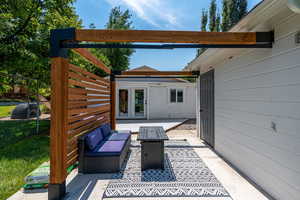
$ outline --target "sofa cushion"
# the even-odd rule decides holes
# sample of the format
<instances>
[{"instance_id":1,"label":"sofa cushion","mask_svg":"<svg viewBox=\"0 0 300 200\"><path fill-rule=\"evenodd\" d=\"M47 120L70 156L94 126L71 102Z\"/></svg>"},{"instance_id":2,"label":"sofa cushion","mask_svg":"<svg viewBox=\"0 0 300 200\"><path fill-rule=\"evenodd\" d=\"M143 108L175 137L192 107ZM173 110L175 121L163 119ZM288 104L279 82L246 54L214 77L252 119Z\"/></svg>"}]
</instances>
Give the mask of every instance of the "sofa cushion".
<instances>
[{"instance_id":1,"label":"sofa cushion","mask_svg":"<svg viewBox=\"0 0 300 200\"><path fill-rule=\"evenodd\" d=\"M99 126L96 130L102 135L103 139L105 138L102 132L101 126L100 128Z\"/></svg>"},{"instance_id":2,"label":"sofa cushion","mask_svg":"<svg viewBox=\"0 0 300 200\"><path fill-rule=\"evenodd\" d=\"M113 133L113 134L109 136L107 140L112 141L120 141L118 140L124 141L128 140L130 136L130 133Z\"/></svg>"},{"instance_id":3,"label":"sofa cushion","mask_svg":"<svg viewBox=\"0 0 300 200\"><path fill-rule=\"evenodd\" d=\"M102 133L105 139L107 137L111 134L111 127L109 123L106 123L102 125L101 128Z\"/></svg>"},{"instance_id":4,"label":"sofa cushion","mask_svg":"<svg viewBox=\"0 0 300 200\"><path fill-rule=\"evenodd\" d=\"M96 129L86 135L86 143L89 149L92 150L103 140L103 137L101 131L98 130L100 129Z\"/></svg>"},{"instance_id":5,"label":"sofa cushion","mask_svg":"<svg viewBox=\"0 0 300 200\"><path fill-rule=\"evenodd\" d=\"M126 142L124 141L102 141L101 143L97 145L97 147L93 150L85 152L85 155L88 156L94 157L95 156L119 156L122 152L126 144Z\"/></svg>"},{"instance_id":6,"label":"sofa cushion","mask_svg":"<svg viewBox=\"0 0 300 200\"><path fill-rule=\"evenodd\" d=\"M98 149L98 152L121 152L123 148L125 145L125 141L107 141L101 146L102 147Z\"/></svg>"}]
</instances>

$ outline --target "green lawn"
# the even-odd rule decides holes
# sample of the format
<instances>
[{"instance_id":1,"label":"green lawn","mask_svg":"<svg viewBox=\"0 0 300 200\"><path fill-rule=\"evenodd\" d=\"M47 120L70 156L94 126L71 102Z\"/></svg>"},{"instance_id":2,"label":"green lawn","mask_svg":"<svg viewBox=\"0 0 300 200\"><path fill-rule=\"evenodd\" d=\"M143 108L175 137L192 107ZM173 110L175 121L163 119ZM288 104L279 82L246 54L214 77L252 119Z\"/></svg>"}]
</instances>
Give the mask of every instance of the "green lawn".
<instances>
[{"instance_id":1,"label":"green lawn","mask_svg":"<svg viewBox=\"0 0 300 200\"><path fill-rule=\"evenodd\" d=\"M24 177L29 173L36 168L42 163L49 160L49 137L46 135L37 135L25 138L15 143L7 143L10 144L5 147L0 149L0 199L5 199L20 189L24 183Z\"/></svg>"},{"instance_id":2,"label":"green lawn","mask_svg":"<svg viewBox=\"0 0 300 200\"><path fill-rule=\"evenodd\" d=\"M16 106L0 106L0 117L5 117L10 116L11 112L15 107Z\"/></svg>"},{"instance_id":3,"label":"green lawn","mask_svg":"<svg viewBox=\"0 0 300 200\"><path fill-rule=\"evenodd\" d=\"M17 142L25 138L30 136L37 135L36 130L36 121L34 120L16 120L18 121L12 120L9 120L5 121L0 121L0 149L4 147L8 144L12 144ZM44 134L49 133L50 125L50 120L40 120L40 124L39 133Z\"/></svg>"},{"instance_id":4,"label":"green lawn","mask_svg":"<svg viewBox=\"0 0 300 200\"><path fill-rule=\"evenodd\" d=\"M40 131L37 135L36 130L36 121L30 120L24 120L16 121L12 120L10 121L0 121L0 200L5 199L20 189L24 183L24 179L26 175L36 168L42 163L49 160L49 136L46 134L49 132L50 124L50 120L40 120Z\"/></svg>"}]
</instances>

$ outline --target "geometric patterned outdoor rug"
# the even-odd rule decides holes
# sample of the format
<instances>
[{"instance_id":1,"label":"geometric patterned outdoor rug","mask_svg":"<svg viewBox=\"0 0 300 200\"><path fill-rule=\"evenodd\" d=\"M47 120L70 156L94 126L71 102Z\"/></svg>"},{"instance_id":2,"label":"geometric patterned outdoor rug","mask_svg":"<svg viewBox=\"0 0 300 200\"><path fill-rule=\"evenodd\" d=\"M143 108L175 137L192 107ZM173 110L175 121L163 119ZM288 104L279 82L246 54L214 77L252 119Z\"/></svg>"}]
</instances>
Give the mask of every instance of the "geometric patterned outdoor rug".
<instances>
[{"instance_id":1,"label":"geometric patterned outdoor rug","mask_svg":"<svg viewBox=\"0 0 300 200\"><path fill-rule=\"evenodd\" d=\"M165 170L152 170L141 171L141 150L139 146L136 142L132 142L134 147L131 147L131 152L121 172L113 174L113 180L110 181L102 198L142 197L231 197L225 189L193 149L194 148L189 147L189 143L185 141L171 141L173 140L165 142Z\"/></svg>"}]
</instances>

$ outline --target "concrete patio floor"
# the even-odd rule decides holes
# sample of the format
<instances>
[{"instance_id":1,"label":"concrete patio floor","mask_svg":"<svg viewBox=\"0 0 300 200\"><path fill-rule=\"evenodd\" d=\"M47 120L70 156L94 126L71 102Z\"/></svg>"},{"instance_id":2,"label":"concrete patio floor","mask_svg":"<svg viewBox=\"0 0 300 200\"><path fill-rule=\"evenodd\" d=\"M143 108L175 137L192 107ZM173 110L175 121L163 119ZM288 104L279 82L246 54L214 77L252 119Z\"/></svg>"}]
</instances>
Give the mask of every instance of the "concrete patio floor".
<instances>
[{"instance_id":1,"label":"concrete patio floor","mask_svg":"<svg viewBox=\"0 0 300 200\"><path fill-rule=\"evenodd\" d=\"M143 200L152 199L168 199L173 200L178 199L213 200L226 200L230 199L239 200L265 200L269 199L265 196L245 179L241 176L209 148L196 136L195 130L172 130L167 133L170 139L186 139L192 146L196 146L194 149L199 156L220 182L230 195L233 198L223 197L198 197L180 198L176 197L152 198L104 198L113 200L115 199L122 200L131 199L129 200L139 199ZM68 193L65 199L70 200L80 199L81 200L100 200L107 186L110 181L110 177L108 175L107 179L102 176L95 174L86 175L78 174L76 169L67 177L67 191ZM25 193L21 190L8 199L10 200L40 200L47 199L47 189L42 190L37 190ZM135 140L137 135L133 133L132 139Z\"/></svg>"},{"instance_id":2,"label":"concrete patio floor","mask_svg":"<svg viewBox=\"0 0 300 200\"><path fill-rule=\"evenodd\" d=\"M165 131L169 130L181 124L187 120L188 119L160 119L146 120L137 119L133 120L117 120L116 129L119 130L129 130L134 133L137 133L139 129L140 126L161 126L163 127Z\"/></svg>"}]
</instances>

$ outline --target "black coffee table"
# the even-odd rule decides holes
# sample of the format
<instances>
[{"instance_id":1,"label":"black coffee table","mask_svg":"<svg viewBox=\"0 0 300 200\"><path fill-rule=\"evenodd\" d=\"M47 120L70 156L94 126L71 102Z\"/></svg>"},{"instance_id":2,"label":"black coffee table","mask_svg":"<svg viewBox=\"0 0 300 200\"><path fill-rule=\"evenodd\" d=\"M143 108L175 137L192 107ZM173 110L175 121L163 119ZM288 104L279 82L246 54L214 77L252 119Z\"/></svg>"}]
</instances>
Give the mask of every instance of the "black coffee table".
<instances>
[{"instance_id":1,"label":"black coffee table","mask_svg":"<svg viewBox=\"0 0 300 200\"><path fill-rule=\"evenodd\" d=\"M164 169L164 141L169 139L164 130L163 127L157 126L150 126L148 127L140 127L139 132L137 139L137 140L141 141L141 168L142 170L151 169Z\"/></svg>"}]
</instances>

